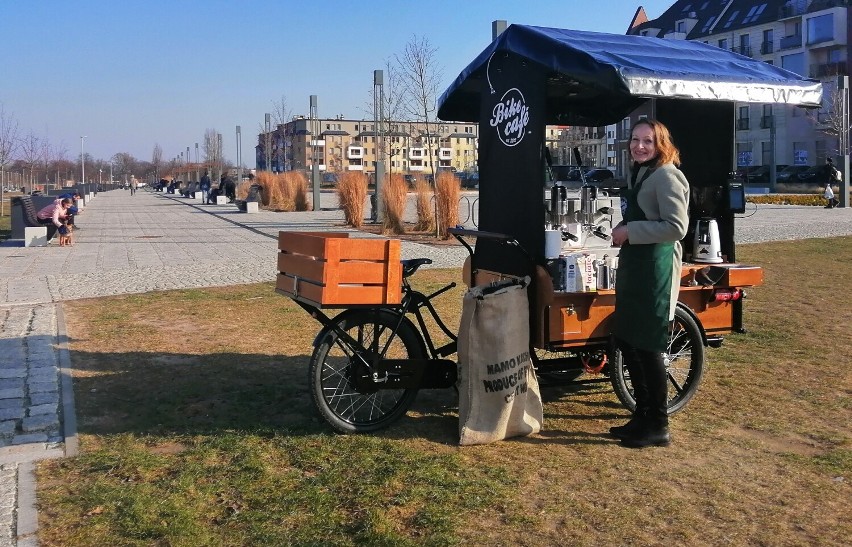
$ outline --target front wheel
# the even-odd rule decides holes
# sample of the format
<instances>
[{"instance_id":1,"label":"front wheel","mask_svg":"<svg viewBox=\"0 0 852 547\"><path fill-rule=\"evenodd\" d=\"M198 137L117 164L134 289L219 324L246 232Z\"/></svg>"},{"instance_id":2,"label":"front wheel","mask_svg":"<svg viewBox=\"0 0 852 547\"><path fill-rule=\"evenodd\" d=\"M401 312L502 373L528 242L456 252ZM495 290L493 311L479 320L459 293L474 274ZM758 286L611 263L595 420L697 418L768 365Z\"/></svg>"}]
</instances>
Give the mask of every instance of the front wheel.
<instances>
[{"instance_id":1,"label":"front wheel","mask_svg":"<svg viewBox=\"0 0 852 547\"><path fill-rule=\"evenodd\" d=\"M345 342L335 330L329 329L323 336L312 355L309 368L309 379L312 401L325 420L337 431L343 433L359 433L375 431L387 426L403 415L411 405L417 393L417 389L383 389L366 387L364 378L370 375L363 361L371 362L373 356L379 353L383 358L394 359L423 358L425 354L422 339L414 327L408 322L402 322L395 335L391 335L399 320L399 316L386 310L360 310L342 315L337 320L337 325L357 342L357 347Z\"/></svg>"},{"instance_id":2,"label":"front wheel","mask_svg":"<svg viewBox=\"0 0 852 547\"><path fill-rule=\"evenodd\" d=\"M674 320L670 324L668 346L664 358L668 380L668 414L673 414L682 409L695 394L703 375L705 352L701 331L693 317L684 309L676 307ZM615 348L611 365L611 382L618 399L632 412L636 407L632 384L620 350Z\"/></svg>"}]
</instances>

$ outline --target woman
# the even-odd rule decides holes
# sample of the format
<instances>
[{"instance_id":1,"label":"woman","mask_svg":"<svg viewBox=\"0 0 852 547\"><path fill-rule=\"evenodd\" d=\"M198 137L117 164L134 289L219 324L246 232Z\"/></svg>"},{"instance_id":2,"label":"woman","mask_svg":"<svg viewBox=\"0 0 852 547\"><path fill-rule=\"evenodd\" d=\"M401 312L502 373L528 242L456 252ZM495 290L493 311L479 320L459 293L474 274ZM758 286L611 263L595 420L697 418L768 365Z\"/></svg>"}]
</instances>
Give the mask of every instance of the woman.
<instances>
[{"instance_id":1,"label":"woman","mask_svg":"<svg viewBox=\"0 0 852 547\"><path fill-rule=\"evenodd\" d=\"M626 208L623 221L612 231L613 244L620 247L615 319L613 332L631 378L637 407L628 424L610 429L611 433L627 447L664 446L669 445L667 377L663 354L667 348L669 322L673 319L679 289L682 249L679 241L684 238L688 227L689 184L684 175L676 166L680 164L679 152L673 143L668 129L658 121L642 119L633 126L629 148L634 163L626 196Z\"/></svg>"},{"instance_id":2,"label":"woman","mask_svg":"<svg viewBox=\"0 0 852 547\"><path fill-rule=\"evenodd\" d=\"M62 224L66 219L68 210L72 207L72 200L69 198L57 199L37 212L37 219L40 224L47 226L47 239L49 243L57 231L64 236L67 232L67 226Z\"/></svg>"}]
</instances>

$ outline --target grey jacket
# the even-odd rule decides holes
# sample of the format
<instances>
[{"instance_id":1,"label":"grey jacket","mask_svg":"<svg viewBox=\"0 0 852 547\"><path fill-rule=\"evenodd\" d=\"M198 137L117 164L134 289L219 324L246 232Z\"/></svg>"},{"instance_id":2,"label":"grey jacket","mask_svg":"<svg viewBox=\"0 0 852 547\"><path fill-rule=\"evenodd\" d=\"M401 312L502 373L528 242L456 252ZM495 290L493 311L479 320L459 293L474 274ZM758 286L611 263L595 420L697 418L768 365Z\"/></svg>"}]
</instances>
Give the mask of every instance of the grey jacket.
<instances>
[{"instance_id":1,"label":"grey jacket","mask_svg":"<svg viewBox=\"0 0 852 547\"><path fill-rule=\"evenodd\" d=\"M689 199L689 184L683 173L674 164L665 164L653 170L642 184L636 199L647 220L627 223L628 239L631 244L648 244L668 242L674 242L674 254L672 268L673 273L670 308L670 319L674 319L674 312L679 292L682 264L682 247L680 241L685 237L689 223L688 209ZM636 180L641 180L648 168L641 167Z\"/></svg>"}]
</instances>

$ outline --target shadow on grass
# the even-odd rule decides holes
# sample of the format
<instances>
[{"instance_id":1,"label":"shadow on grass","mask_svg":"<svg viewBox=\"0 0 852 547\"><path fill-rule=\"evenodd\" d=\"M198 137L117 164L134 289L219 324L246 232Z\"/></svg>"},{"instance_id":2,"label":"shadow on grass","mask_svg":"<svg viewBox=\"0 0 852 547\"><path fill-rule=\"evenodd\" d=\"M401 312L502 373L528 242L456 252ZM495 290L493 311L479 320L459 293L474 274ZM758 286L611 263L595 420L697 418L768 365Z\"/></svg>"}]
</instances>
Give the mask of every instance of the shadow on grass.
<instances>
[{"instance_id":1,"label":"shadow on grass","mask_svg":"<svg viewBox=\"0 0 852 547\"><path fill-rule=\"evenodd\" d=\"M125 433L160 436L181 435L215 435L225 432L243 432L261 436L330 434L332 430L319 415L311 400L308 382L308 356L274 356L259 354L217 353L208 355L130 352L121 354L71 351L78 430L81 434L106 435ZM409 411L402 419L374 435L390 438L421 438L444 444L456 444L458 439L458 397L455 389L421 390ZM619 418L618 403L590 399L587 395L600 387L568 385L542 387L544 403L569 399L569 404L595 408L605 413L579 411L568 414L558 412L548 417L578 419ZM576 432L563 435L551 431L548 436L554 435L580 442L593 442L595 435Z\"/></svg>"}]
</instances>

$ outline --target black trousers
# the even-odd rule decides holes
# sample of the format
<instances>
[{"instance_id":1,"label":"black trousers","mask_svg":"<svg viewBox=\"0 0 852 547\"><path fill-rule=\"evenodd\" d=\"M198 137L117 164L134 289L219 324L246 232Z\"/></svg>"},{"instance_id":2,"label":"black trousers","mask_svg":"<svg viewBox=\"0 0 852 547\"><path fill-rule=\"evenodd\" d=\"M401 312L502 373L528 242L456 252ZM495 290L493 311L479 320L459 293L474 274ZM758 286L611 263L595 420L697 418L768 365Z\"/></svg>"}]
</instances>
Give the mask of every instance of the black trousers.
<instances>
[{"instance_id":1,"label":"black trousers","mask_svg":"<svg viewBox=\"0 0 852 547\"><path fill-rule=\"evenodd\" d=\"M645 416L649 422L659 425L668 425L668 378L662 353L639 349L619 340L618 345L631 380L637 405L636 414Z\"/></svg>"}]
</instances>

